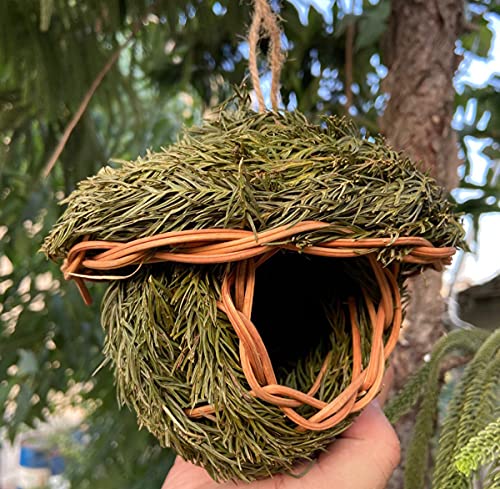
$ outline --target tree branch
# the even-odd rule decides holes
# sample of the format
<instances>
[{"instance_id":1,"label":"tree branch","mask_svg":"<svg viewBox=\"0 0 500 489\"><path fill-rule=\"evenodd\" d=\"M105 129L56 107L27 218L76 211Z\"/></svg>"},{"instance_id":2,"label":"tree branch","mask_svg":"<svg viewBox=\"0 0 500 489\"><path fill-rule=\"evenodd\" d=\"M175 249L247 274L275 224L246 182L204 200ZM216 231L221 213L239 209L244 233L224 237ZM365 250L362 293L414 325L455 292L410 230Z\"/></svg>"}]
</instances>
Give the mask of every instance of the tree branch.
<instances>
[{"instance_id":1,"label":"tree branch","mask_svg":"<svg viewBox=\"0 0 500 489\"><path fill-rule=\"evenodd\" d=\"M139 28L139 24L137 24L133 27L131 35L127 39L112 55L98 74L89 88L81 102L76 112L66 127L60 140L50 158L46 164L43 171L43 177L47 178L61 154L73 131L83 115L97 89L106 75L115 64L124 48L128 46L135 36Z\"/></svg>"},{"instance_id":2,"label":"tree branch","mask_svg":"<svg viewBox=\"0 0 500 489\"><path fill-rule=\"evenodd\" d=\"M355 35L355 25L354 20L348 24L346 32L345 53L345 91L347 99L346 104L347 113L350 108L353 104L353 94L352 90L353 76L353 47Z\"/></svg>"}]
</instances>

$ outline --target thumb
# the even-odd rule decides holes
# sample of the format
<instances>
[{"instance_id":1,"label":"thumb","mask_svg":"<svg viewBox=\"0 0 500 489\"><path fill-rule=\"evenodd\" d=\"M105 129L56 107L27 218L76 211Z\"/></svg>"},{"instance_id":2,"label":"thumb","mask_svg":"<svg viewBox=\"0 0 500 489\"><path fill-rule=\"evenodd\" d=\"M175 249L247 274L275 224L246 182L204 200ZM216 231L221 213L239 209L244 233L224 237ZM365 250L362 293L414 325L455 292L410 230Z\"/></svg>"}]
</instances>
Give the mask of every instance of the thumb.
<instances>
[{"instance_id":1,"label":"thumb","mask_svg":"<svg viewBox=\"0 0 500 489\"><path fill-rule=\"evenodd\" d=\"M321 473L323 485L313 486L319 489L330 487L365 489L383 489L400 460L400 447L398 438L394 430L383 413L377 401L374 401L363 411L350 428L345 431L326 453L321 455L315 469Z\"/></svg>"}]
</instances>

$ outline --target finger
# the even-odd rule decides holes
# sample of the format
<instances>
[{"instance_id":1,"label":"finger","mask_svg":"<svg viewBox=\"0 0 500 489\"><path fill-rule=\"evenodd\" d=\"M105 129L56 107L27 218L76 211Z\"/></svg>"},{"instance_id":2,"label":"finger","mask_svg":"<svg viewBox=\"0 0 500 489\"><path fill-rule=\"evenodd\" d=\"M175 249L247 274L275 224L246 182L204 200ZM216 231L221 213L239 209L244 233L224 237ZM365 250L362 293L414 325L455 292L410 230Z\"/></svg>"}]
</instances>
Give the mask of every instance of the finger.
<instances>
[{"instance_id":1,"label":"finger","mask_svg":"<svg viewBox=\"0 0 500 489\"><path fill-rule=\"evenodd\" d=\"M220 487L208 474L203 468L194 465L177 456L173 465L161 489L210 489Z\"/></svg>"},{"instance_id":2,"label":"finger","mask_svg":"<svg viewBox=\"0 0 500 489\"><path fill-rule=\"evenodd\" d=\"M323 489L335 487L337 489L384 489L393 471L399 462L400 452L399 441L393 429L381 410L377 403L371 403L356 420L354 424L343 433L342 437L335 441L327 452L321 455L318 461L307 475L301 481L303 487L313 487L317 489Z\"/></svg>"}]
</instances>

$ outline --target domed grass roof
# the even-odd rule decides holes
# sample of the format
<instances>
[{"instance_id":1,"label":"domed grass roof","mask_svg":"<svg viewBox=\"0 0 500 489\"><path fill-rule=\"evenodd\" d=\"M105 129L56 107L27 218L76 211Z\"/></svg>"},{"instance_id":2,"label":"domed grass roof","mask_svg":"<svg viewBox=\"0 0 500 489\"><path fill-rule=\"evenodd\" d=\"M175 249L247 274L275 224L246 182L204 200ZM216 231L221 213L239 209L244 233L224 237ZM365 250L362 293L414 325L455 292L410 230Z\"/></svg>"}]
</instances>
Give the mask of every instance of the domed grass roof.
<instances>
[{"instance_id":1,"label":"domed grass roof","mask_svg":"<svg viewBox=\"0 0 500 489\"><path fill-rule=\"evenodd\" d=\"M432 263L408 258L415 249L415 245L395 245L400 237L424 238L433 248L454 247L461 243L462 230L442 190L431 177L417 170L410 160L387 146L382 139L363 136L346 119L326 118L314 125L299 113L256 113L242 109L218 111L214 119L187 131L176 144L133 162L120 162L118 167L105 167L95 176L84 180L65 201L66 209L46 240L42 249L51 259L64 259L72 247L83 240L121 243L186 230L234 229L252 232L257 243L265 231L316 221L326 225L265 243L266 250L280 250L255 271L255 293L249 316L268 351L278 384L307 393L319 378L314 395L320 405L329 404L351 385L357 370L371 364L375 307L385 301L381 280L393 285L386 318L400 307L399 289L405 277ZM146 252L138 262L140 267L125 270L123 279L111 281L102 305L102 324L106 332L104 354L114 366L119 399L134 409L140 422L165 446L173 446L182 457L205 467L214 478L250 480L290 470L297 462L313 458L350 424L355 413L324 430L301 429L281 407L254 395L241 359L241 339L221 302L225 281L238 271L238 263L188 264L169 261L150 263ZM388 238L383 245L366 248L354 257L328 258L307 255L311 247L347 238L357 240ZM314 417L315 409L306 403L295 408L302 418ZM359 334L360 365L356 366L354 330L353 321ZM395 330L386 325L381 337L386 344ZM203 416L191 415L199 407L210 406ZM174 246L166 250L173 253L185 248ZM366 395L360 387L357 400Z\"/></svg>"}]
</instances>

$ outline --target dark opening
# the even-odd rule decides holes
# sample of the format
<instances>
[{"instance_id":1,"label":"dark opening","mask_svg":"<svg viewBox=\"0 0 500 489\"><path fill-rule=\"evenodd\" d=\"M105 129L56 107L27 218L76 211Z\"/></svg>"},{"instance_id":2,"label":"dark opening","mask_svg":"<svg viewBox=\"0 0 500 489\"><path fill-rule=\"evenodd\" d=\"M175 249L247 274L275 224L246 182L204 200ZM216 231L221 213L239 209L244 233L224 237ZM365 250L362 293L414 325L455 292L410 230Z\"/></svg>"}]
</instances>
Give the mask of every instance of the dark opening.
<instances>
[{"instance_id":1,"label":"dark opening","mask_svg":"<svg viewBox=\"0 0 500 489\"><path fill-rule=\"evenodd\" d=\"M257 269L256 282L252 316L252 321L259 331L270 355L275 371L289 371L294 368L298 359L305 357L308 353L319 347L328 349L332 326L327 317L327 307L342 307L349 295L359 295L359 285L352 277L351 264L342 259L317 257L293 252L279 252Z\"/></svg>"}]
</instances>

